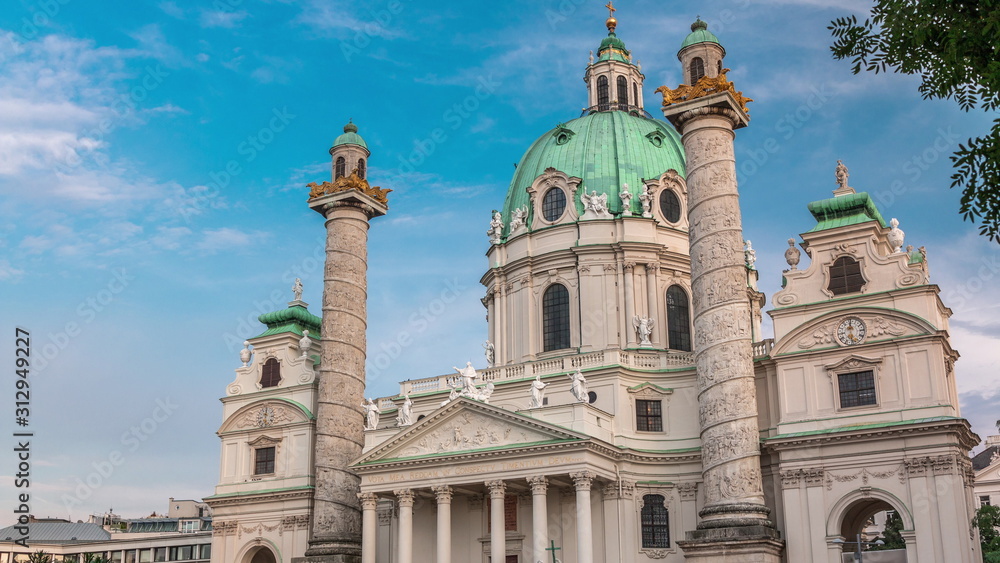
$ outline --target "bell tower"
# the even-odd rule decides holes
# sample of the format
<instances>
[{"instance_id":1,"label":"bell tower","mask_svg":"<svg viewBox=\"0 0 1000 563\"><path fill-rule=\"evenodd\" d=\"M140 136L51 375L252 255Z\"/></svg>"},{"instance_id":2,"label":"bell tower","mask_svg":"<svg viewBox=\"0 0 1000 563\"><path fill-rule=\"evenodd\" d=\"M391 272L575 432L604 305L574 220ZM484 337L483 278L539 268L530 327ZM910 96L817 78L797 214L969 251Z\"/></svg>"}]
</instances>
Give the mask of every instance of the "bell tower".
<instances>
[{"instance_id":1,"label":"bell tower","mask_svg":"<svg viewBox=\"0 0 1000 563\"><path fill-rule=\"evenodd\" d=\"M693 85L704 76L715 78L724 70L723 62L726 52L715 35L708 31L708 24L698 18L691 26L691 32L682 44L677 56L683 66L683 84Z\"/></svg>"},{"instance_id":2,"label":"bell tower","mask_svg":"<svg viewBox=\"0 0 1000 563\"><path fill-rule=\"evenodd\" d=\"M599 46L596 62L592 52L585 73L584 79L588 89L588 112L616 110L634 112L642 112L644 105L642 92L644 76L637 62L633 62L631 54L622 40L618 38L615 32L618 20L613 16L616 10L611 1L606 6L609 10L609 17L606 22L609 33Z\"/></svg>"},{"instance_id":3,"label":"bell tower","mask_svg":"<svg viewBox=\"0 0 1000 563\"><path fill-rule=\"evenodd\" d=\"M350 121L343 127L343 133L336 138L329 151L331 156L332 176L334 180L351 175L355 170L362 181L367 177L367 162L370 152L365 141L358 133L358 127Z\"/></svg>"}]
</instances>

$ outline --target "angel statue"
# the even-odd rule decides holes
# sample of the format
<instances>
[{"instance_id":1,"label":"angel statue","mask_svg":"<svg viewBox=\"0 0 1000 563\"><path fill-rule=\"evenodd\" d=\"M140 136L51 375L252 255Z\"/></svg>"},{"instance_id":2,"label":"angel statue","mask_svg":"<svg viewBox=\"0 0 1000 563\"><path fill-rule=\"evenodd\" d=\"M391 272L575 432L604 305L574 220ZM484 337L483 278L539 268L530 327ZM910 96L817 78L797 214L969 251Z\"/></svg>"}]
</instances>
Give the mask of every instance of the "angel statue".
<instances>
[{"instance_id":1,"label":"angel statue","mask_svg":"<svg viewBox=\"0 0 1000 563\"><path fill-rule=\"evenodd\" d=\"M568 377L572 380L571 391L575 398L580 402L589 403L589 392L588 392L586 379L579 368L577 368L576 372L568 375Z\"/></svg>"},{"instance_id":2,"label":"angel statue","mask_svg":"<svg viewBox=\"0 0 1000 563\"><path fill-rule=\"evenodd\" d=\"M607 194L599 194L593 189L590 195L585 192L581 194L581 201L585 207L585 214L593 213L595 216L603 218L607 216Z\"/></svg>"},{"instance_id":3,"label":"angel statue","mask_svg":"<svg viewBox=\"0 0 1000 563\"><path fill-rule=\"evenodd\" d=\"M652 345L650 338L655 321L653 318L647 317L641 317L637 315L633 317L633 324L640 339L640 346L644 346L651 347Z\"/></svg>"},{"instance_id":4,"label":"angel statue","mask_svg":"<svg viewBox=\"0 0 1000 563\"><path fill-rule=\"evenodd\" d=\"M377 426L379 422L380 410L378 406L373 399L368 398L362 406L365 411L365 421L364 430L374 430Z\"/></svg>"}]
</instances>

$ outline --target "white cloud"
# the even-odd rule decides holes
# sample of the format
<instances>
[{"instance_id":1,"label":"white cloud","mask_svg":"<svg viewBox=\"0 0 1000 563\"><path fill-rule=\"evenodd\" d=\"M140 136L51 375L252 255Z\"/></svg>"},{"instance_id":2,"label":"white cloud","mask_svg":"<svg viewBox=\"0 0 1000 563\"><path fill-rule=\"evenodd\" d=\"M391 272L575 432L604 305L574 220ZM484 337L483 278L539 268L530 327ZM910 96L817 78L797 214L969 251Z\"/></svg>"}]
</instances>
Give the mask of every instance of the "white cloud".
<instances>
[{"instance_id":1,"label":"white cloud","mask_svg":"<svg viewBox=\"0 0 1000 563\"><path fill-rule=\"evenodd\" d=\"M8 281L15 280L24 274L24 271L13 267L7 259L0 259L0 281Z\"/></svg>"},{"instance_id":2,"label":"white cloud","mask_svg":"<svg viewBox=\"0 0 1000 563\"><path fill-rule=\"evenodd\" d=\"M222 251L233 250L240 252L251 250L252 246L264 241L269 237L268 233L258 231L248 232L232 228L224 227L217 229L210 229L203 231L201 241L197 243L196 248L207 253L212 254Z\"/></svg>"},{"instance_id":3,"label":"white cloud","mask_svg":"<svg viewBox=\"0 0 1000 563\"><path fill-rule=\"evenodd\" d=\"M184 19L185 15L183 9L178 6L175 2L171 1L164 1L157 6L166 14L177 19Z\"/></svg>"},{"instance_id":4,"label":"white cloud","mask_svg":"<svg viewBox=\"0 0 1000 563\"><path fill-rule=\"evenodd\" d=\"M207 10L201 13L199 19L199 24L204 28L232 28L239 27L242 23L249 15L246 11L241 10L237 11Z\"/></svg>"}]
</instances>

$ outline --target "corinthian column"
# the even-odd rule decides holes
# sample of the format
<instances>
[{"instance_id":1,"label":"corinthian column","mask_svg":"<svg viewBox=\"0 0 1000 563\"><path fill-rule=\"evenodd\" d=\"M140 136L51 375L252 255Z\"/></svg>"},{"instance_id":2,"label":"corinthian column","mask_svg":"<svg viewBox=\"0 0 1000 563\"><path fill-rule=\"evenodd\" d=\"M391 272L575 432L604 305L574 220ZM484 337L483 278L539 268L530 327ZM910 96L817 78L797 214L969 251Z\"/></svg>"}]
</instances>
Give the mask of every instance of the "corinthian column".
<instances>
[{"instance_id":1,"label":"corinthian column","mask_svg":"<svg viewBox=\"0 0 1000 563\"><path fill-rule=\"evenodd\" d=\"M315 485L309 547L305 552L306 559L320 563L360 563L362 548L362 514L359 500L360 478L349 470L349 463L361 455L364 440L362 404L365 386L367 233L370 219L387 212L386 190L371 187L365 182L342 177L333 182L311 185L309 206L324 215L327 234L322 312L321 361L318 372L315 455L314 465Z\"/></svg>"},{"instance_id":2,"label":"corinthian column","mask_svg":"<svg viewBox=\"0 0 1000 563\"><path fill-rule=\"evenodd\" d=\"M764 542L748 548L747 553L767 554L768 558L752 560L769 561L776 553L773 540L776 536L763 496L750 321L750 304L747 296L742 233L733 144L735 129L749 124L741 94L724 91L663 107L664 115L681 133L687 161L688 211L693 300L694 348L698 381L705 504L697 531L687 533L687 542L681 542L688 560L715 561L710 555L700 556L692 540L713 543L741 538L757 538Z\"/></svg>"},{"instance_id":3,"label":"corinthian column","mask_svg":"<svg viewBox=\"0 0 1000 563\"><path fill-rule=\"evenodd\" d=\"M492 562L505 562L506 552L505 509L505 493L506 487L505 482L498 480L485 482L490 494L490 553Z\"/></svg>"}]
</instances>

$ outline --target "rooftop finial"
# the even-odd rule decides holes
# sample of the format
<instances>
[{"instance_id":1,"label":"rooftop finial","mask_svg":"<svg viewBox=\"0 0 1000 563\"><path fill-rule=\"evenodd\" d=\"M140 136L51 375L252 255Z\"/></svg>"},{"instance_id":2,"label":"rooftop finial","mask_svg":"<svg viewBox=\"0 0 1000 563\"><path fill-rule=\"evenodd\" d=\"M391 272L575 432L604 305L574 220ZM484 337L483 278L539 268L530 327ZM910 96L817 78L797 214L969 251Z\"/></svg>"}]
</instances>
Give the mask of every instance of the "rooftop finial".
<instances>
[{"instance_id":1,"label":"rooftop finial","mask_svg":"<svg viewBox=\"0 0 1000 563\"><path fill-rule=\"evenodd\" d=\"M617 25L617 21L614 16L614 12L617 11L613 6L613 0L609 0L609 2L605 6L609 11L609 17L606 21L606 25L610 33L614 33Z\"/></svg>"},{"instance_id":2,"label":"rooftop finial","mask_svg":"<svg viewBox=\"0 0 1000 563\"><path fill-rule=\"evenodd\" d=\"M707 23L701 20L700 16L696 16L696 20L691 26L691 31L693 32L699 30L704 30L708 27Z\"/></svg>"}]
</instances>

